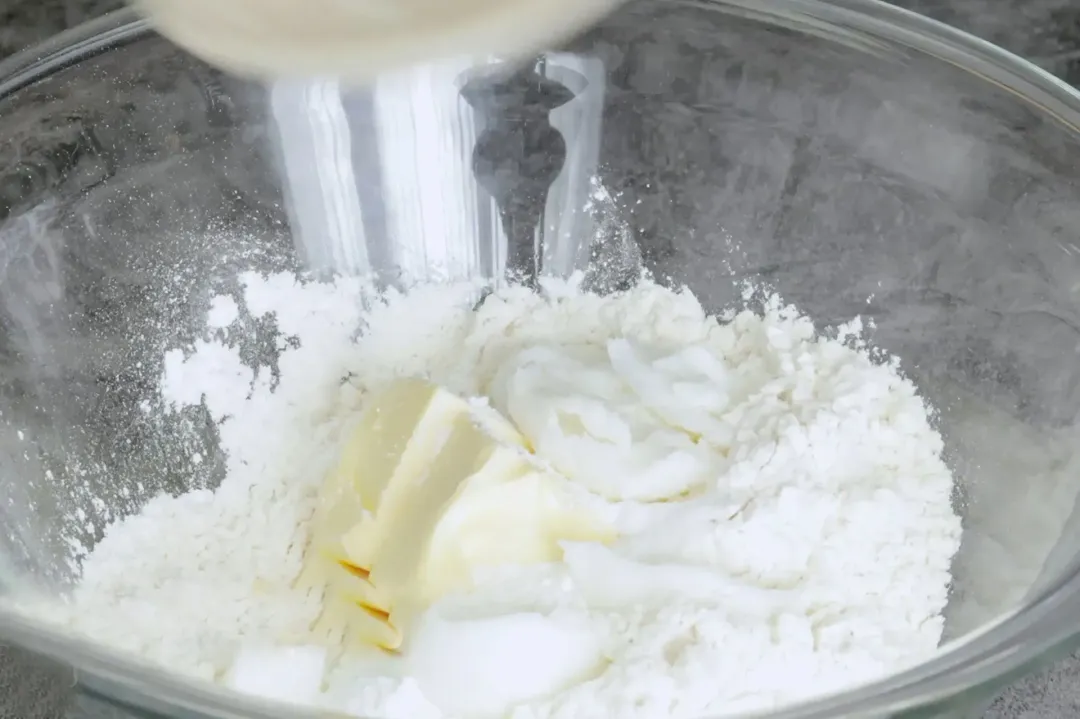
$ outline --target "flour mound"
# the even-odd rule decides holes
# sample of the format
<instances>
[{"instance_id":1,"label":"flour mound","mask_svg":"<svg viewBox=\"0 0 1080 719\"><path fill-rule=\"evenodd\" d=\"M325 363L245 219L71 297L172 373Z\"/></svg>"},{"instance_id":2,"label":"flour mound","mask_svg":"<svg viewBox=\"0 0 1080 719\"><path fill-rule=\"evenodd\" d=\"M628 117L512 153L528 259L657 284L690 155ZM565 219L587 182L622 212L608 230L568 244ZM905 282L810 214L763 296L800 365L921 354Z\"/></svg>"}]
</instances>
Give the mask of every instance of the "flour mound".
<instances>
[{"instance_id":1,"label":"flour mound","mask_svg":"<svg viewBox=\"0 0 1080 719\"><path fill-rule=\"evenodd\" d=\"M693 295L647 283L610 297L585 294L574 283L549 283L542 294L514 288L489 296L475 313L475 286L437 286L380 297L360 282L304 283L289 275L246 275L237 315L228 301L215 301L211 326L230 319L230 330L167 354L161 399L170 412L202 403L217 423L229 470L220 487L155 498L135 515L114 524L82 564L84 574L58 619L91 638L189 677L222 681L239 650L253 643L302 644L320 599L291 589L302 559L316 489L333 463L365 397L398 377L425 376L463 396L486 396L509 417L514 363L534 348L591 358L605 348L613 364L634 368L627 346L654 357L676 354L724 387L698 402L701 443L712 443L704 469L682 484L629 487L629 475L590 476L578 486L617 527L621 538L611 546L567 543L563 562L478 576L475 592L447 599L431 611L474 618L530 611L588 627L605 659L586 679L510 708L511 719L678 718L767 709L881 676L927 659L941 639L951 559L959 546L960 522L951 507L952 477L941 459L942 443L915 388L890 364L877 363L850 342L819 336L810 321L773 297L760 313L741 311L723 322L707 315ZM330 709L374 717L441 716L405 657L403 661L351 658L331 672L323 703ZM246 366L232 343L255 321L272 317L279 331L277 369ZM657 395L658 413L679 414L669 397Z\"/></svg>"}]
</instances>

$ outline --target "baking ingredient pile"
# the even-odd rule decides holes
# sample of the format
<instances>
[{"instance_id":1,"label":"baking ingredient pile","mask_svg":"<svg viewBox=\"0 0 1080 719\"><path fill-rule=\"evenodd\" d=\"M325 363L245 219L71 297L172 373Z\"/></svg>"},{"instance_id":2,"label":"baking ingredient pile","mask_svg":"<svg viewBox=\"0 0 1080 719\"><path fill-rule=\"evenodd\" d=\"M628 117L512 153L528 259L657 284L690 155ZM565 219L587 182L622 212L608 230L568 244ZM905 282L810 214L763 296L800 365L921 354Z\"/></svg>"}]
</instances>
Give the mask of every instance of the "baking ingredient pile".
<instances>
[{"instance_id":1,"label":"baking ingredient pile","mask_svg":"<svg viewBox=\"0 0 1080 719\"><path fill-rule=\"evenodd\" d=\"M243 275L238 295L214 299L205 339L168 353L160 389L166 412L204 404L218 425L228 470L221 487L153 498L139 513L113 525L83 563L83 576L65 606L49 610L50 619L174 672L270 697L378 719L534 719L702 717L766 709L878 677L928 658L941 638L950 564L962 531L950 503L953 483L925 405L892 363L874 360L859 340L857 323L822 337L805 317L773 297L760 313L747 310L710 318L693 295L645 282L626 292L601 297L582 291L576 282L548 282L541 293L513 287L489 296L475 312L476 286L446 284L379 296L360 281L306 282L290 274ZM602 539L560 540L553 560L479 566L420 611L394 653L314 632L324 594L300 582L320 488L335 467L366 403L402 378L419 378L500 416L524 436L556 497L604 529ZM258 319L273 318L280 333L278 369L245 366L236 345ZM496 540L474 531L472 545Z\"/></svg>"}]
</instances>

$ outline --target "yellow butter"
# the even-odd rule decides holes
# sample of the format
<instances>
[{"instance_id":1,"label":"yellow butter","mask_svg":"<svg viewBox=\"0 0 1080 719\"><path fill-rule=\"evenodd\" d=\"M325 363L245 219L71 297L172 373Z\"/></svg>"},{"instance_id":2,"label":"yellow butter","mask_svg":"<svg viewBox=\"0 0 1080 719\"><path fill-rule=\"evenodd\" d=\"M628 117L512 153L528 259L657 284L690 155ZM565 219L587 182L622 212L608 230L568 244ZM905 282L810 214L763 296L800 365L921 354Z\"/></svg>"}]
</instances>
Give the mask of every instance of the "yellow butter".
<instances>
[{"instance_id":1,"label":"yellow butter","mask_svg":"<svg viewBox=\"0 0 1080 719\"><path fill-rule=\"evenodd\" d=\"M488 407L475 406L429 381L402 380L369 401L345 449L338 470L329 477L320 494L304 576L309 583L325 585L324 610L315 629L330 637L338 626L351 639L391 649L400 647L408 624L419 611L448 593L468 589L476 567L556 561L561 558L560 541L610 541L612 530L574 504L563 489L562 480L539 465L528 449L528 442L509 421Z\"/></svg>"},{"instance_id":2,"label":"yellow butter","mask_svg":"<svg viewBox=\"0 0 1080 719\"><path fill-rule=\"evenodd\" d=\"M468 403L434 384L418 379L403 379L369 400L343 449L338 466L322 485L313 519L310 545L298 584L324 592L323 611L312 631L330 642L349 633L361 641L392 650L400 646L401 634L387 622L385 604L367 580L375 538L361 552L350 557L342 546L344 537L377 512L387 488L395 486L397 476L413 476L436 456L446 435L445 428L454 417L469 411Z\"/></svg>"}]
</instances>

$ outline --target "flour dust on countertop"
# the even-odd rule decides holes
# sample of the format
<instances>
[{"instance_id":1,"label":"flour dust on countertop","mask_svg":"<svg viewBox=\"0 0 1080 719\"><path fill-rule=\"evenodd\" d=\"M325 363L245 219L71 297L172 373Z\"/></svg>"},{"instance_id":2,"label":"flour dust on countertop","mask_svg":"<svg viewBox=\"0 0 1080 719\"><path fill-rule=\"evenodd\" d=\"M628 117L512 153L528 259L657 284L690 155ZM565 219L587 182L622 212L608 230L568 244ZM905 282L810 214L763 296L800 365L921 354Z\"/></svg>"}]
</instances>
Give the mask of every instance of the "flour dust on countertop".
<instances>
[{"instance_id":1,"label":"flour dust on countertop","mask_svg":"<svg viewBox=\"0 0 1080 719\"><path fill-rule=\"evenodd\" d=\"M33 608L37 615L185 677L235 685L244 673L267 676L264 695L370 717L687 718L773 708L882 676L927 659L938 647L960 523L950 503L953 484L928 408L894 362L872 356L861 340L858 321L826 334L775 296L758 307L710 317L691 293L644 282L625 292L602 296L583 292L576 282L548 282L541 293L513 287L490 295L474 312L478 287L461 283L380 295L359 280L306 281L289 274L243 274L236 295L212 300L204 338L166 354L158 414L203 405L215 420L228 471L219 487L152 499L137 513L112 524L83 562L81 578L64 604ZM463 397L481 397L516 424L580 497L617 530L612 543L566 542L561 562L496 569L473 577L470 590L442 599L425 611L415 645L394 656L378 653L347 655L330 664L309 635L322 597L292 586L303 562L315 499L367 397L403 377L423 377ZM280 338L274 365L246 365L237 346L255 322L275 322ZM499 627L536 649L530 656L501 638Z\"/></svg>"}]
</instances>

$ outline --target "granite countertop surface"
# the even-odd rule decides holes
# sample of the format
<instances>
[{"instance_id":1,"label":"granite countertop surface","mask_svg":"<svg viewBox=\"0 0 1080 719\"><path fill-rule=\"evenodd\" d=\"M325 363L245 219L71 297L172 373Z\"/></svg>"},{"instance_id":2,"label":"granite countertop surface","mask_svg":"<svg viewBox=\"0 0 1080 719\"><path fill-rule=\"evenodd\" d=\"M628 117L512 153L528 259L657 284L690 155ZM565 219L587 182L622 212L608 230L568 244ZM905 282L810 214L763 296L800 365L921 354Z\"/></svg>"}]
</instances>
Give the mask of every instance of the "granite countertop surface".
<instances>
[{"instance_id":1,"label":"granite countertop surface","mask_svg":"<svg viewBox=\"0 0 1080 719\"><path fill-rule=\"evenodd\" d=\"M1080 86L1080 4L1074 0L895 0L897 4L956 26L1028 58L1071 83ZM11 647L0 645L0 719L102 718L119 719L124 716L75 691L76 684L70 672ZM1073 719L1080 716L1080 653L1023 680L1004 691L988 709L984 719ZM123 0L0 0L0 59L67 28L121 6Z\"/></svg>"}]
</instances>

